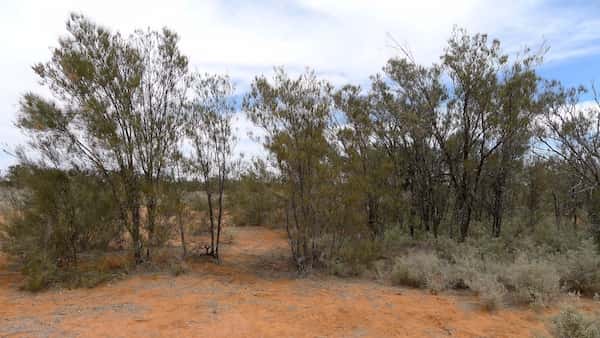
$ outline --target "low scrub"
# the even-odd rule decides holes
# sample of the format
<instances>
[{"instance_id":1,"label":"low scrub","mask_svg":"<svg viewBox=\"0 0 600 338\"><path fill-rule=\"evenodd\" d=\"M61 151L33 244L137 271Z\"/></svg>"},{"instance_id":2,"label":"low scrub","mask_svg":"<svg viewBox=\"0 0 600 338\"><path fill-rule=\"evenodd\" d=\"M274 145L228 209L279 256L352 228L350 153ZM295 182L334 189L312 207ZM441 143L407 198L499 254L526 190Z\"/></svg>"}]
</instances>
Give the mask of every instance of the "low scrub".
<instances>
[{"instance_id":1,"label":"low scrub","mask_svg":"<svg viewBox=\"0 0 600 338\"><path fill-rule=\"evenodd\" d=\"M170 266L169 267L171 274L175 276L179 276L185 274L189 271L189 268L185 261L175 261L177 262L172 262Z\"/></svg>"},{"instance_id":2,"label":"low scrub","mask_svg":"<svg viewBox=\"0 0 600 338\"><path fill-rule=\"evenodd\" d=\"M600 338L600 320L591 318L579 312L571 307L566 307L561 310L559 315L552 320L552 333L555 338Z\"/></svg>"},{"instance_id":3,"label":"low scrub","mask_svg":"<svg viewBox=\"0 0 600 338\"><path fill-rule=\"evenodd\" d=\"M560 295L559 280L560 278L556 267L548 261L536 260L529 260L521 256L511 265L506 269L506 273L501 276L501 281L510 292L514 301L519 304L526 304L538 306L545 306L552 303Z\"/></svg>"},{"instance_id":4,"label":"low scrub","mask_svg":"<svg viewBox=\"0 0 600 338\"><path fill-rule=\"evenodd\" d=\"M376 242L365 240L360 241L355 241L348 244L343 247L342 248L337 256L329 266L333 274L340 276L356 276L360 275L373 265L373 263L381 256L381 246Z\"/></svg>"},{"instance_id":5,"label":"low scrub","mask_svg":"<svg viewBox=\"0 0 600 338\"><path fill-rule=\"evenodd\" d=\"M435 255L431 253L418 252L416 253L397 258L393 266L391 275L392 283L396 285L402 285L419 288L426 288L433 292L438 292L446 289L448 285L448 281L446 277L446 264Z\"/></svg>"},{"instance_id":6,"label":"low scrub","mask_svg":"<svg viewBox=\"0 0 600 338\"><path fill-rule=\"evenodd\" d=\"M506 289L502 283L498 282L497 277L491 274L478 274L466 282L469 288L478 294L481 305L486 310L491 312L499 309L504 306L506 294L507 294Z\"/></svg>"},{"instance_id":7,"label":"low scrub","mask_svg":"<svg viewBox=\"0 0 600 338\"><path fill-rule=\"evenodd\" d=\"M596 247L591 241L587 240L582 242L581 246L576 249L568 251L565 256L558 260L561 277L561 285L564 290L570 292L576 292L588 296L592 296L600 292L600 258L597 253Z\"/></svg>"},{"instance_id":8,"label":"low scrub","mask_svg":"<svg viewBox=\"0 0 600 338\"><path fill-rule=\"evenodd\" d=\"M50 287L59 287L71 289L80 288L91 288L105 282L119 278L128 273L130 262L126 257L118 256L106 256L76 265L73 265L59 268L53 261L43 256L27 259L22 269L25 279L21 289L33 292L41 291Z\"/></svg>"}]
</instances>

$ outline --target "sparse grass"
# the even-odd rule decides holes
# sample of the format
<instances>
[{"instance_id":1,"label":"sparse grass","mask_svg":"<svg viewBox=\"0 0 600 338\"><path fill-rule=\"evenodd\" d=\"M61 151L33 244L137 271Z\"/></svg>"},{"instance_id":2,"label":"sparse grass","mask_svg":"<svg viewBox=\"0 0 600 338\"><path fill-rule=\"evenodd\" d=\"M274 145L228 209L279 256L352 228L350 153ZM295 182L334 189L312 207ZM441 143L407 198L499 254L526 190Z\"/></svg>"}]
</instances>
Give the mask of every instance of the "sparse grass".
<instances>
[{"instance_id":1,"label":"sparse grass","mask_svg":"<svg viewBox=\"0 0 600 338\"><path fill-rule=\"evenodd\" d=\"M220 237L221 244L226 244L230 245L234 243L237 231L236 227L230 226L223 226L221 230L221 239Z\"/></svg>"}]
</instances>

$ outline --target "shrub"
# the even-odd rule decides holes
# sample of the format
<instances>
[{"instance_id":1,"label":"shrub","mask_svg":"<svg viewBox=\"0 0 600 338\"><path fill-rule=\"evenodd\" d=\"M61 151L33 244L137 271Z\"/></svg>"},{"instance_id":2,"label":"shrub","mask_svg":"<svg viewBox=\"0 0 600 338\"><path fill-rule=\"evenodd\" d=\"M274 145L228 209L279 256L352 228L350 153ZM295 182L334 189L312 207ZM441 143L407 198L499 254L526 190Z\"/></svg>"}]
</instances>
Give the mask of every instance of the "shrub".
<instances>
[{"instance_id":1,"label":"shrub","mask_svg":"<svg viewBox=\"0 0 600 338\"><path fill-rule=\"evenodd\" d=\"M87 268L82 266L76 267L70 267L59 269L56 265L44 258L29 259L23 270L23 272L26 277L22 288L28 291L37 292L52 286L57 286L71 289L76 288L91 288L108 281L120 277L124 272L124 266L116 266L101 268L102 264L109 264L103 260L99 265L95 265Z\"/></svg>"},{"instance_id":2,"label":"shrub","mask_svg":"<svg viewBox=\"0 0 600 338\"><path fill-rule=\"evenodd\" d=\"M487 274L478 274L473 278L469 279L466 283L470 289L478 294L481 303L484 309L488 311L494 311L503 307L504 303L504 299L506 292L505 286L498 282L495 275Z\"/></svg>"},{"instance_id":3,"label":"shrub","mask_svg":"<svg viewBox=\"0 0 600 338\"><path fill-rule=\"evenodd\" d=\"M188 272L189 268L187 264L183 261L179 261L175 262L172 262L170 266L170 272L175 276L179 276Z\"/></svg>"},{"instance_id":4,"label":"shrub","mask_svg":"<svg viewBox=\"0 0 600 338\"><path fill-rule=\"evenodd\" d=\"M97 271L104 272L108 272L118 270L123 270L127 269L130 263L127 257L123 256L115 255L108 255L101 258L96 267Z\"/></svg>"},{"instance_id":5,"label":"shrub","mask_svg":"<svg viewBox=\"0 0 600 338\"><path fill-rule=\"evenodd\" d=\"M74 170L64 171L32 165L24 165L11 168L9 178L16 188L11 194L10 203L11 211L3 225L3 249L23 263L23 272L26 277L24 288L29 290L36 291L62 280L61 271L71 269L78 264L80 253L94 249L105 249L111 240L119 237L121 230L117 221L117 208L109 190L105 188L103 181L99 178L84 172Z\"/></svg>"},{"instance_id":6,"label":"shrub","mask_svg":"<svg viewBox=\"0 0 600 338\"><path fill-rule=\"evenodd\" d=\"M384 248L386 252L397 252L401 250L415 245L416 241L399 226L389 226L384 229L382 243Z\"/></svg>"},{"instance_id":7,"label":"shrub","mask_svg":"<svg viewBox=\"0 0 600 338\"><path fill-rule=\"evenodd\" d=\"M445 270L446 266L435 254L418 252L397 258L393 267L391 276L393 285L404 285L419 288L426 288L434 292L438 292L446 288L448 284Z\"/></svg>"},{"instance_id":8,"label":"shrub","mask_svg":"<svg viewBox=\"0 0 600 338\"><path fill-rule=\"evenodd\" d=\"M56 282L57 285L71 289L80 288L92 288L121 276L121 272L113 271L105 271L91 270L85 271L78 269L69 269L65 270L59 270Z\"/></svg>"},{"instance_id":9,"label":"shrub","mask_svg":"<svg viewBox=\"0 0 600 338\"><path fill-rule=\"evenodd\" d=\"M376 242L368 240L356 240L346 244L340 251L338 255L330 265L332 273L339 276L357 276L364 272L367 268L371 266L373 262L379 258L381 254L381 246Z\"/></svg>"},{"instance_id":10,"label":"shrub","mask_svg":"<svg viewBox=\"0 0 600 338\"><path fill-rule=\"evenodd\" d=\"M585 295L592 296L600 291L600 257L597 253L595 245L592 241L586 240L581 243L579 248L575 250L570 250L566 253L565 257L561 259L560 265L561 285L565 291L574 292L578 292Z\"/></svg>"},{"instance_id":11,"label":"shrub","mask_svg":"<svg viewBox=\"0 0 600 338\"><path fill-rule=\"evenodd\" d=\"M22 288L28 291L35 292L40 291L46 288L56 280L57 276L57 269L55 264L47 259L47 257L41 256L36 256L27 260L22 271L26 278Z\"/></svg>"},{"instance_id":12,"label":"shrub","mask_svg":"<svg viewBox=\"0 0 600 338\"><path fill-rule=\"evenodd\" d=\"M585 316L571 307L569 307L561 310L559 315L553 319L552 324L553 324L552 331L555 338L596 338L600 337L600 322L589 318Z\"/></svg>"},{"instance_id":13,"label":"shrub","mask_svg":"<svg viewBox=\"0 0 600 338\"><path fill-rule=\"evenodd\" d=\"M506 275L499 278L504 285L512 294L513 298L517 303L544 306L549 304L557 298L559 294L559 276L555 267L547 261L537 260L530 261L522 256L506 269Z\"/></svg>"}]
</instances>

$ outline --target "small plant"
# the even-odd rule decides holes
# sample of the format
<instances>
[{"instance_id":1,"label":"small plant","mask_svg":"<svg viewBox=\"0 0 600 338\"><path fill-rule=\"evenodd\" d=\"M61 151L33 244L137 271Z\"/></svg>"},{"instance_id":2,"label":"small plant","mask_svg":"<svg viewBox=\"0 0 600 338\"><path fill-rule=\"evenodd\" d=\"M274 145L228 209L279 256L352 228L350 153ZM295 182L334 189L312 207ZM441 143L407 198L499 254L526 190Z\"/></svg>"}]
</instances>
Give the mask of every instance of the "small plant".
<instances>
[{"instance_id":1,"label":"small plant","mask_svg":"<svg viewBox=\"0 0 600 338\"><path fill-rule=\"evenodd\" d=\"M559 338L600 338L600 321L589 318L571 307L566 307L561 310L559 315L553 319L552 324L553 324L552 331L554 337Z\"/></svg>"}]
</instances>

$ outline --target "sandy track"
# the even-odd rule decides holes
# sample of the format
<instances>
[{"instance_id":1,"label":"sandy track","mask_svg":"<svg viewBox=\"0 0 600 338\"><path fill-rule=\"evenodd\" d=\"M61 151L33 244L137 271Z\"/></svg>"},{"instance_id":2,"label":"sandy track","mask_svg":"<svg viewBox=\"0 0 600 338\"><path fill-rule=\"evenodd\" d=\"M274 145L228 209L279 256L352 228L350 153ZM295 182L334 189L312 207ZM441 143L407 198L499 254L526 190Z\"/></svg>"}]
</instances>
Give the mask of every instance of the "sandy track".
<instances>
[{"instance_id":1,"label":"sandy track","mask_svg":"<svg viewBox=\"0 0 600 338\"><path fill-rule=\"evenodd\" d=\"M53 337L237 337L529 337L537 333L546 333L545 328L550 312L537 313L526 309L507 309L491 314L479 310L472 297L447 295L436 296L417 290L402 289L364 280L317 276L297 279L287 261L287 246L284 233L263 228L238 228L234 245L223 247L221 265L205 262L194 263L190 273L177 277L166 274L137 275L92 289L66 290L52 290L38 294L32 294L18 290L19 274L7 271L4 261L0 260L0 336Z\"/></svg>"}]
</instances>

